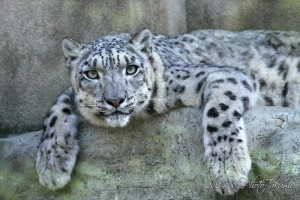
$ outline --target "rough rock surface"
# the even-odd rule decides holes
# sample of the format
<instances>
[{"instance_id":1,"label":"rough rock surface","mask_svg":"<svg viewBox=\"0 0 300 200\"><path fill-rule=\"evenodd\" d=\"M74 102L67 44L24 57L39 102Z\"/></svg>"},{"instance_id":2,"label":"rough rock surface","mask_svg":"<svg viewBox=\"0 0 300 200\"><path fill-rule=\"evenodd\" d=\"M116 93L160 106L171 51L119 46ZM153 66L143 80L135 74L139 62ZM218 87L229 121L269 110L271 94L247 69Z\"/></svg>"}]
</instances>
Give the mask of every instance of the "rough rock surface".
<instances>
[{"instance_id":1,"label":"rough rock surface","mask_svg":"<svg viewBox=\"0 0 300 200\"><path fill-rule=\"evenodd\" d=\"M211 189L207 173L207 169L202 160L203 156L203 150L201 124L201 115L198 110L189 108L177 110L157 117L145 120L135 119L125 128L110 129L96 127L84 122L80 129L78 136L81 149L77 163L73 173L71 182L63 189L56 191L50 191L38 184L37 174L35 170L35 156L39 139L42 131L33 132L17 136L0 139L0 199L115 199L248 199L297 199L300 194L299 190L300 184L300 155L299 151L300 137L300 115L295 111L288 108L266 107L261 107L250 110L246 115L245 120L247 125L249 148L253 162L252 169L249 175L250 184L233 197L223 197L217 194Z\"/></svg>"},{"instance_id":2,"label":"rough rock surface","mask_svg":"<svg viewBox=\"0 0 300 200\"><path fill-rule=\"evenodd\" d=\"M195 28L202 29L222 29L239 31L249 29L260 29L300 31L300 26L299 21L300 16L299 9L300 7L299 0L286 0L282 1L278 0L243 0L245 1L237 0L186 0L187 30L194 30Z\"/></svg>"}]
</instances>

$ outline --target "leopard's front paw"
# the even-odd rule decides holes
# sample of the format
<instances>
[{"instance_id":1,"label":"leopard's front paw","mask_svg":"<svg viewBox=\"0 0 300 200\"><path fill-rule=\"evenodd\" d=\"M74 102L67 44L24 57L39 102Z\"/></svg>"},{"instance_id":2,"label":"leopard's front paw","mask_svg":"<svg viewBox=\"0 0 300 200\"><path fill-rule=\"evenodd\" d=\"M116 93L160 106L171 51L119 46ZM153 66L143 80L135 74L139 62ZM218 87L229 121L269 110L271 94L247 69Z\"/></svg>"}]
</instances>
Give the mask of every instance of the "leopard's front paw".
<instances>
[{"instance_id":1,"label":"leopard's front paw","mask_svg":"<svg viewBox=\"0 0 300 200\"><path fill-rule=\"evenodd\" d=\"M79 147L76 140L70 137L68 138L62 138L60 139L56 136L52 138L46 138L40 143L36 159L36 166L37 172L39 176L39 182L43 185L50 189L55 190L63 187L69 182L71 178L71 174L76 161L76 157L79 150Z\"/></svg>"},{"instance_id":2,"label":"leopard's front paw","mask_svg":"<svg viewBox=\"0 0 300 200\"><path fill-rule=\"evenodd\" d=\"M245 186L248 182L247 173L249 172L242 171L240 172L235 169L234 166L230 166L234 168L231 168L226 166L222 166L223 169L213 170L213 172L211 172L211 176L212 182L216 191L223 195L232 195L237 192L241 189L245 187Z\"/></svg>"},{"instance_id":3,"label":"leopard's front paw","mask_svg":"<svg viewBox=\"0 0 300 200\"><path fill-rule=\"evenodd\" d=\"M230 155L221 154L217 157L216 154L212 154L211 157L207 160L209 168L212 186L216 189L216 191L224 195L232 195L241 189L244 188L248 181L247 175L251 168L251 160L249 154L240 156L238 152L234 152Z\"/></svg>"}]
</instances>

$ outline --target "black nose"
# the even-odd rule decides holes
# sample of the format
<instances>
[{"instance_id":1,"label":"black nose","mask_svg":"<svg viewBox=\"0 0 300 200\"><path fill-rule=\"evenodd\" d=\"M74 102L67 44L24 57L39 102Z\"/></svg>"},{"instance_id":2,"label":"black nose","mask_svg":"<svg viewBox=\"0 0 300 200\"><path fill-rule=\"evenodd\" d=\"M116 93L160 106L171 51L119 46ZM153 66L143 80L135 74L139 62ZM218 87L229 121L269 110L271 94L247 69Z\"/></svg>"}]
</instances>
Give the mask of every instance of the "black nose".
<instances>
[{"instance_id":1,"label":"black nose","mask_svg":"<svg viewBox=\"0 0 300 200\"><path fill-rule=\"evenodd\" d=\"M121 105L124 101L124 99L109 99L105 101L110 105L111 105L116 108L120 106L120 103Z\"/></svg>"}]
</instances>

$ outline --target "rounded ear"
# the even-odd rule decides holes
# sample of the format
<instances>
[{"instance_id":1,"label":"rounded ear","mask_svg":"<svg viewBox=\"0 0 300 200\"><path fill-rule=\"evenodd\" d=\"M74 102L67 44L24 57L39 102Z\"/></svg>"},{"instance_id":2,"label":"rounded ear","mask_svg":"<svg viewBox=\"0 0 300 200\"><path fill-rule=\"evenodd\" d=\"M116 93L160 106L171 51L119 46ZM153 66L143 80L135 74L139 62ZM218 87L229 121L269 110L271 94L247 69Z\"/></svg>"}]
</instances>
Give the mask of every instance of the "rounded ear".
<instances>
[{"instance_id":1,"label":"rounded ear","mask_svg":"<svg viewBox=\"0 0 300 200\"><path fill-rule=\"evenodd\" d=\"M143 29L134 35L131 40L131 44L132 44L140 51L146 53L151 57L152 51L153 34L152 33L149 29Z\"/></svg>"},{"instance_id":2,"label":"rounded ear","mask_svg":"<svg viewBox=\"0 0 300 200\"><path fill-rule=\"evenodd\" d=\"M73 60L77 58L81 49L83 48L83 46L74 40L70 38L66 38L64 39L63 39L62 43L62 47L64 55L67 59Z\"/></svg>"}]
</instances>

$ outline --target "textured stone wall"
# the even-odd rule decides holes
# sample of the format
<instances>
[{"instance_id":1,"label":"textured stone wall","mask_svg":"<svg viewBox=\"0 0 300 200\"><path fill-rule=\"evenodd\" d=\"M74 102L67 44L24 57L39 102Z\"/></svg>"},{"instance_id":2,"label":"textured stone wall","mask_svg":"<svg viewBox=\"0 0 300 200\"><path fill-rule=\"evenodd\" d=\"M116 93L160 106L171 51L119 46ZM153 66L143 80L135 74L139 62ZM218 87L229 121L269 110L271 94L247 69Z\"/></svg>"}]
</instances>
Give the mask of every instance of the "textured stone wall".
<instances>
[{"instance_id":1,"label":"textured stone wall","mask_svg":"<svg viewBox=\"0 0 300 200\"><path fill-rule=\"evenodd\" d=\"M299 21L300 15L299 11L300 5L300 0L222 0L224 1L216 0L186 0L187 20L187 27L188 31L198 29L223 29L235 31L239 31L249 29L260 29L300 31L300 25Z\"/></svg>"}]
</instances>

